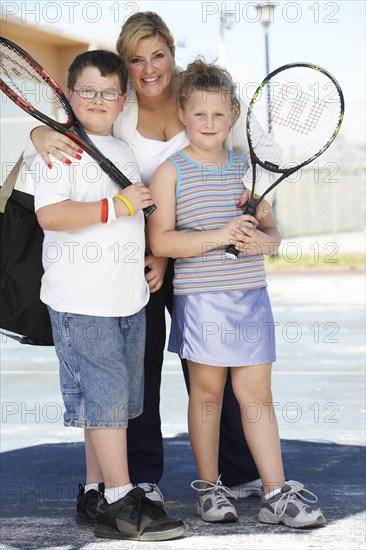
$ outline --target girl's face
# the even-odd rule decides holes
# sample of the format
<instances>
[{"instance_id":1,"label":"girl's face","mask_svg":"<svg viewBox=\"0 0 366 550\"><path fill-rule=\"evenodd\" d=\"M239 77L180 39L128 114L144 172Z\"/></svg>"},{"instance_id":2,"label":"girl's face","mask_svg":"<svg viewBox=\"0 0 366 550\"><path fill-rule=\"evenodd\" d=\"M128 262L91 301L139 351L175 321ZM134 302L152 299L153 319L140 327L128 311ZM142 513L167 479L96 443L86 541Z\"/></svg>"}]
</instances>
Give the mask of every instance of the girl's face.
<instances>
[{"instance_id":1,"label":"girl's face","mask_svg":"<svg viewBox=\"0 0 366 550\"><path fill-rule=\"evenodd\" d=\"M230 106L229 100L221 91L213 92L209 92L194 90L187 100L183 109L178 109L179 118L184 125L191 144L204 150L213 150L217 148L221 148L229 132L233 119L233 115Z\"/></svg>"},{"instance_id":2,"label":"girl's face","mask_svg":"<svg viewBox=\"0 0 366 550\"><path fill-rule=\"evenodd\" d=\"M138 40L135 54L131 59L127 60L127 65L130 81L135 90L138 95L152 97L156 97L163 93L169 86L173 78L175 62L172 54L165 41L161 36L158 35Z\"/></svg>"},{"instance_id":3,"label":"girl's face","mask_svg":"<svg viewBox=\"0 0 366 550\"><path fill-rule=\"evenodd\" d=\"M120 112L122 112L126 96L122 96L118 75L113 75L101 76L99 69L91 66L83 69L74 86L74 90L68 90L67 94L68 98L77 118L87 133L94 135L108 135L113 124ZM84 91L97 92L95 99L83 99L80 94ZM116 99L111 101L107 100L102 97L101 92L108 92L116 94Z\"/></svg>"}]
</instances>

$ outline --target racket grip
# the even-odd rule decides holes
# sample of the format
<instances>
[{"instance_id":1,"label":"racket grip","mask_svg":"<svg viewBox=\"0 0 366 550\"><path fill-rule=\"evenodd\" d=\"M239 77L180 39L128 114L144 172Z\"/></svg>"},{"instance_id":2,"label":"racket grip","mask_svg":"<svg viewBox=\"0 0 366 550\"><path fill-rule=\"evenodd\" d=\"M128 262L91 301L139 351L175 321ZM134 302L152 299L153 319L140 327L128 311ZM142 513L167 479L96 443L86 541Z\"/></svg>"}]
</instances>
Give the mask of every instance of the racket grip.
<instances>
[{"instance_id":1,"label":"racket grip","mask_svg":"<svg viewBox=\"0 0 366 550\"><path fill-rule=\"evenodd\" d=\"M150 206L143 209L143 211L145 215L146 218L155 211L157 207L154 204Z\"/></svg>"},{"instance_id":2,"label":"racket grip","mask_svg":"<svg viewBox=\"0 0 366 550\"><path fill-rule=\"evenodd\" d=\"M225 252L225 256L230 259L236 260L238 258L239 252L233 245L228 245Z\"/></svg>"},{"instance_id":3,"label":"racket grip","mask_svg":"<svg viewBox=\"0 0 366 550\"><path fill-rule=\"evenodd\" d=\"M253 216L255 216L256 210L256 208L259 203L261 199L257 200L255 199L251 199L247 205L243 207L243 214L249 214ZM225 251L225 256L230 259L235 260L237 259L239 255L239 251L232 245L228 245Z\"/></svg>"}]
</instances>

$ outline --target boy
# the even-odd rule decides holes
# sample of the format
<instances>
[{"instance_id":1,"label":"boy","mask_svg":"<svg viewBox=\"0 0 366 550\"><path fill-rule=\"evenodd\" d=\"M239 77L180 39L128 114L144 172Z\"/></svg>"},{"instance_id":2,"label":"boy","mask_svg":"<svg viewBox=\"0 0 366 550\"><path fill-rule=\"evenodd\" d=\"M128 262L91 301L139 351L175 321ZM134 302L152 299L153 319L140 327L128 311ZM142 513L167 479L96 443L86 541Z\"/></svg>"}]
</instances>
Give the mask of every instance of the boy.
<instances>
[{"instance_id":1,"label":"boy","mask_svg":"<svg viewBox=\"0 0 366 550\"><path fill-rule=\"evenodd\" d=\"M141 182L121 190L85 152L77 165L63 164L54 157L48 169L39 170L35 183L35 204L38 220L45 233L43 249L44 274L41 289L41 300L48 305L52 324L56 351L60 362L60 381L65 407L64 424L84 429L86 457L86 485L81 484L78 497L76 521L83 524L94 524L94 534L101 537L146 540L166 540L182 536L186 530L182 521L167 517L164 510L145 497L145 491L130 484L127 462L126 435L128 420L141 414L143 405L143 361L145 338L144 307L148 300L148 289L144 274L144 221L142 209L153 204L149 192ZM78 120L104 154L129 174L129 178L139 182L137 169L131 176L130 170L137 165L127 145L109 135L112 124L122 110L126 99L127 73L123 59L108 51L90 51L77 56L69 68L67 94ZM97 506L98 486L104 482L105 490ZM41 166L39 155L34 162Z\"/></svg>"}]
</instances>

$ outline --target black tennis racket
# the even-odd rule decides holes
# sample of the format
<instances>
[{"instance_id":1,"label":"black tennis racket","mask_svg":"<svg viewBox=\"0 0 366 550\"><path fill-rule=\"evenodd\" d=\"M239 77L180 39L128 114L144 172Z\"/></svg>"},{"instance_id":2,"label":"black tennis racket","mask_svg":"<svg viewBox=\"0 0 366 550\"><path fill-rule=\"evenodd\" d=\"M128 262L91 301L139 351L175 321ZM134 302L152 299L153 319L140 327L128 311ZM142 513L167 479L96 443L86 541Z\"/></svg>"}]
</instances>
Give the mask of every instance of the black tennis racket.
<instances>
[{"instance_id":1,"label":"black tennis racket","mask_svg":"<svg viewBox=\"0 0 366 550\"><path fill-rule=\"evenodd\" d=\"M86 133L75 116L71 106L60 87L40 64L19 46L5 38L0 37L0 89L18 106L30 115L51 128L67 136L91 156L99 165L104 172L122 189L132 184L128 178L98 149ZM143 209L146 216L150 214L157 208L154 204Z\"/></svg>"},{"instance_id":2,"label":"black tennis racket","mask_svg":"<svg viewBox=\"0 0 366 550\"><path fill-rule=\"evenodd\" d=\"M344 114L344 97L339 84L331 74L321 67L306 63L293 63L281 67L270 73L263 81L253 95L248 110L246 122L246 132L249 146L253 185L249 202L243 206L243 213L255 215L257 206L269 192L285 179L321 155L332 144L340 129ZM266 170L280 175L276 182L270 185L259 198L255 198L258 165ZM226 248L226 256L235 260L240 253L231 245Z\"/></svg>"}]
</instances>

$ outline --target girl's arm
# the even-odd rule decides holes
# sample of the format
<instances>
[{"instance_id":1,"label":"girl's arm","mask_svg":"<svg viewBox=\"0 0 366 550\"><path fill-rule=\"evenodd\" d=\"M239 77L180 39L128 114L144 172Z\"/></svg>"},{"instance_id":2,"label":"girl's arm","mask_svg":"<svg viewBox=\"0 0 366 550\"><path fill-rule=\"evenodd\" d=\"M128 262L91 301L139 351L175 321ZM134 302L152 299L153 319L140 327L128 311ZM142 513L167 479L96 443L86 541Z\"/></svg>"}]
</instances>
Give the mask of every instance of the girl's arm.
<instances>
[{"instance_id":1,"label":"girl's arm","mask_svg":"<svg viewBox=\"0 0 366 550\"><path fill-rule=\"evenodd\" d=\"M198 256L208 250L224 246L230 243L231 231L235 229L238 220L246 219L258 223L252 216L240 216L232 220L222 227L215 230L182 232L176 230L176 196L177 172L172 162L166 160L157 170L150 185L152 199L157 208L155 212L149 216L147 226L150 247L154 255L174 258Z\"/></svg>"},{"instance_id":2,"label":"girl's arm","mask_svg":"<svg viewBox=\"0 0 366 550\"><path fill-rule=\"evenodd\" d=\"M254 255L258 254L271 255L276 253L281 242L281 237L271 213L270 212L261 218L259 225L257 227L245 220L241 220L236 224L236 228L231 233L231 244L234 245L236 249L249 255Z\"/></svg>"}]
</instances>

